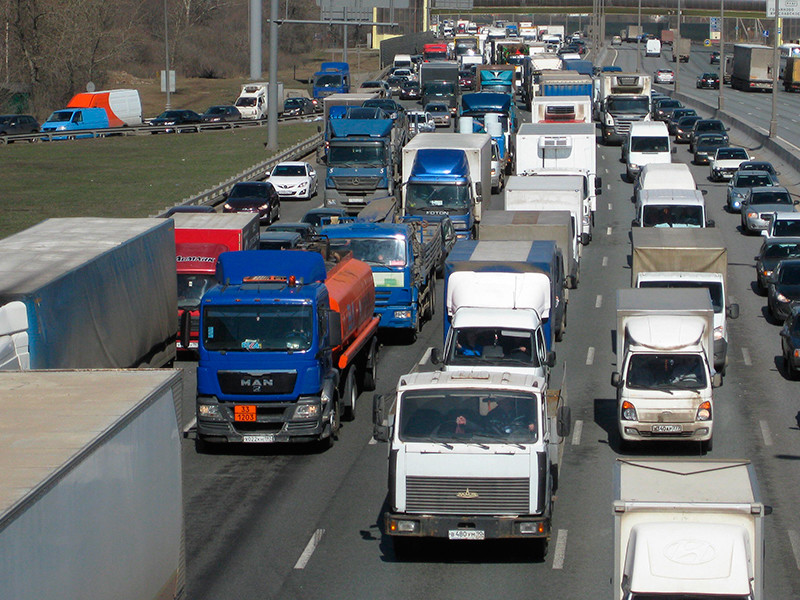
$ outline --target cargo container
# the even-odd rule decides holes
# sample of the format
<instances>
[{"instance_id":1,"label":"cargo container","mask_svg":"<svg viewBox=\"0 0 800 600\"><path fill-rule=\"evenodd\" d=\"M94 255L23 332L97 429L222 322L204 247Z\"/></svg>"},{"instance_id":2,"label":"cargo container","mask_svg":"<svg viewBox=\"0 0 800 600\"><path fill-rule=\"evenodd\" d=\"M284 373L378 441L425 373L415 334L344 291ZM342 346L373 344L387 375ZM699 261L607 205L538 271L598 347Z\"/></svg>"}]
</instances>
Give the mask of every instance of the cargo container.
<instances>
[{"instance_id":1,"label":"cargo container","mask_svg":"<svg viewBox=\"0 0 800 600\"><path fill-rule=\"evenodd\" d=\"M117 89L113 90L80 93L72 97L66 108L102 108L108 116L109 127L137 126L143 124L141 99L138 90L132 89Z\"/></svg>"},{"instance_id":2,"label":"cargo container","mask_svg":"<svg viewBox=\"0 0 800 600\"><path fill-rule=\"evenodd\" d=\"M773 85L773 77L772 73L773 63L773 49L767 46L754 44L735 44L733 50L733 66L731 78L731 88L747 91L772 91Z\"/></svg>"}]
</instances>

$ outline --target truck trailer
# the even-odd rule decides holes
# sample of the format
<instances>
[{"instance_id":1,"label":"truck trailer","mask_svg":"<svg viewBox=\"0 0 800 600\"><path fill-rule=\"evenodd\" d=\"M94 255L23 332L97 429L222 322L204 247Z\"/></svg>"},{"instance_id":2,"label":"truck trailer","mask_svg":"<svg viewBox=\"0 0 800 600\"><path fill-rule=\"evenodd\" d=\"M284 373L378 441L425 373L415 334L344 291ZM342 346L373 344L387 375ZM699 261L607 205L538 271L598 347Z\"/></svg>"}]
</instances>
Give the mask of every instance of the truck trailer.
<instances>
[{"instance_id":1,"label":"truck trailer","mask_svg":"<svg viewBox=\"0 0 800 600\"><path fill-rule=\"evenodd\" d=\"M4 350L0 358L0 370L161 367L171 365L175 358L177 300L174 229L172 219L121 219L77 217L49 219L0 241L0 345Z\"/></svg>"},{"instance_id":2,"label":"truck trailer","mask_svg":"<svg viewBox=\"0 0 800 600\"><path fill-rule=\"evenodd\" d=\"M67 104L67 108L102 108L107 114L110 127L138 126L143 124L141 99L138 90L132 89L115 89L113 90L77 93Z\"/></svg>"},{"instance_id":3,"label":"truck trailer","mask_svg":"<svg viewBox=\"0 0 800 600\"><path fill-rule=\"evenodd\" d=\"M773 78L772 74L773 62L773 49L769 46L754 44L734 44L733 51L733 65L731 77L731 88L746 91L773 91Z\"/></svg>"}]
</instances>

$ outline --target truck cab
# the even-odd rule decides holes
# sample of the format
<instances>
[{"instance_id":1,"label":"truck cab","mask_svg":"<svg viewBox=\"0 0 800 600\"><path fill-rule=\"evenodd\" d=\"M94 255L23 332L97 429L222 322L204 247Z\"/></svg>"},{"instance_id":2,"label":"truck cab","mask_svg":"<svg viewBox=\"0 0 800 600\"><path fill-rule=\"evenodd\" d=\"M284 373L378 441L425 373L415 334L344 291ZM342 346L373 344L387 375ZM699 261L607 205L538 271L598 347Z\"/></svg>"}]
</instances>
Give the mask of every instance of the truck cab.
<instances>
[{"instance_id":1,"label":"truck cab","mask_svg":"<svg viewBox=\"0 0 800 600\"><path fill-rule=\"evenodd\" d=\"M627 73L611 72L602 74L600 80L599 99L599 111L602 129L602 139L604 143L623 143L632 125L640 121L651 121L651 96L652 80L650 76L639 73Z\"/></svg>"},{"instance_id":2,"label":"truck cab","mask_svg":"<svg viewBox=\"0 0 800 600\"><path fill-rule=\"evenodd\" d=\"M702 192L698 190L659 189L657 190L643 190L637 195L636 208L636 215L631 224L634 227L681 228L698 228L715 227L715 222L707 218L705 200Z\"/></svg>"},{"instance_id":3,"label":"truck cab","mask_svg":"<svg viewBox=\"0 0 800 600\"><path fill-rule=\"evenodd\" d=\"M313 75L313 99L319 99L337 93L349 93L351 85L350 76L349 64L345 62L323 62L320 66L320 70Z\"/></svg>"}]
</instances>

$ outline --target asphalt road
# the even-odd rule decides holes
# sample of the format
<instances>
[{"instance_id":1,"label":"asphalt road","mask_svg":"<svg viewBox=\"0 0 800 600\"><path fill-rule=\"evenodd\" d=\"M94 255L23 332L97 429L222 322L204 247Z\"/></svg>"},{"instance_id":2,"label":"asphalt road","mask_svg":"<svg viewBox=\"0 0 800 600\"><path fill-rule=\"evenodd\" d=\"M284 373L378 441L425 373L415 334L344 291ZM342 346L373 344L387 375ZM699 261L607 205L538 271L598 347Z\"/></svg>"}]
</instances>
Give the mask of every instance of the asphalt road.
<instances>
[{"instance_id":1,"label":"asphalt road","mask_svg":"<svg viewBox=\"0 0 800 600\"><path fill-rule=\"evenodd\" d=\"M632 186L623 181L618 147L598 147L598 172L604 178L592 243L585 250L579 289L570 292L567 334L556 347L559 365L551 381L560 381L564 363L567 370L567 392L573 415L573 434L566 440L550 550L543 563L535 561L527 545L483 542L435 542L421 546L417 560L398 562L380 525L387 494L387 446L371 442L371 394L361 395L356 421L345 424L335 448L317 455L302 448L250 447L215 455L196 455L191 439L183 442L188 598L200 599L279 598L442 598L612 598L611 579L613 563L612 466L619 453L615 419L615 392L608 382L615 363L611 343L615 322L615 289L630 286L630 222L633 215ZM764 319L765 299L753 293L754 260L761 238L743 236L737 229L739 217L725 212L724 185L707 181L708 167L690 166L697 180L707 190L706 203L729 248L730 298L741 305L741 317L731 323L730 363L724 385L715 390L715 430L713 457L748 458L754 462L765 502L775 510L766 523L766 599L800 598L800 519L800 425L797 384L783 377L778 328ZM442 343L441 310L412 346L384 338L379 367L378 394L392 391L400 374L425 368L429 348ZM699 455L699 447L693 444L645 445L635 455ZM194 384L192 364L183 363L187 370L183 421L190 422L194 411ZM282 220L294 220L321 200L283 202ZM688 152L681 147L674 159L688 162ZM624 47L618 60L636 60ZM695 55L686 71L702 65ZM492 197L490 208L500 208L500 197Z\"/></svg>"}]
</instances>

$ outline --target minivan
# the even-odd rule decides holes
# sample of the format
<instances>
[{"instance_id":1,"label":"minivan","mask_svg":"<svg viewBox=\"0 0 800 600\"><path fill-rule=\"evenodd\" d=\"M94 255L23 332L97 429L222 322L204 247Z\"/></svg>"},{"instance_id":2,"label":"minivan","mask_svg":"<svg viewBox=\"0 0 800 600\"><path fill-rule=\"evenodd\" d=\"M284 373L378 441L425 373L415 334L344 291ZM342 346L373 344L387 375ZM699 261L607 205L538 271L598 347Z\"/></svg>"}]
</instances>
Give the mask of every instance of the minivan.
<instances>
[{"instance_id":1,"label":"minivan","mask_svg":"<svg viewBox=\"0 0 800 600\"><path fill-rule=\"evenodd\" d=\"M59 132L70 132L82 130L91 130L106 129L110 126L105 108L77 108L58 110L53 112L41 128L42 133ZM70 133L51 137L52 140L87 138L94 137L92 133L78 135Z\"/></svg>"},{"instance_id":2,"label":"minivan","mask_svg":"<svg viewBox=\"0 0 800 600\"><path fill-rule=\"evenodd\" d=\"M675 153L666 124L659 121L632 122L629 133L624 142L622 151L623 157L626 162L626 172L628 180L633 183L638 176L643 166L656 163L671 163L671 154Z\"/></svg>"},{"instance_id":3,"label":"minivan","mask_svg":"<svg viewBox=\"0 0 800 600\"><path fill-rule=\"evenodd\" d=\"M638 202L641 191L648 190L697 190L696 183L688 165L684 163L657 163L647 165L643 167L634 187L634 199Z\"/></svg>"}]
</instances>

